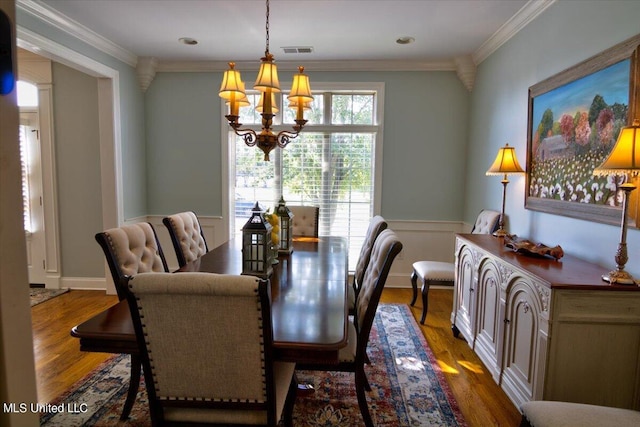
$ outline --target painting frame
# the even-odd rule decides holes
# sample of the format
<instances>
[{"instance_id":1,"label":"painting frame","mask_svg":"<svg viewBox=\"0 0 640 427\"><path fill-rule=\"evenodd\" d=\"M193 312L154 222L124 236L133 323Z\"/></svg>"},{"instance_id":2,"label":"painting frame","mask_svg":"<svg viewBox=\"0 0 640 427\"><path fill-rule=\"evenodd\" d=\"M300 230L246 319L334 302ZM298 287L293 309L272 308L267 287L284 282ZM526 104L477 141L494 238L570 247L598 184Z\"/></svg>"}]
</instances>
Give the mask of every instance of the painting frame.
<instances>
[{"instance_id":1,"label":"painting frame","mask_svg":"<svg viewBox=\"0 0 640 427\"><path fill-rule=\"evenodd\" d=\"M590 221L616 225L621 224L622 214L622 206L611 206L603 204L589 203L573 200L561 200L549 197L539 197L541 193L535 184L540 181L533 163L543 157L540 150L539 132L538 127L541 123L534 119L534 110L539 113L540 107L536 103L544 95L548 100L555 90L557 95L561 95L561 91L568 91L569 85L607 69L623 61L629 62L628 105L627 116L625 126L631 125L633 118L640 118L640 34L639 34L600 53L529 88L528 107L526 184L525 191L525 209L565 216ZM632 192L628 201L628 226L638 228L640 224L640 202L639 191ZM569 161L578 162L578 156L574 155ZM636 182L639 178L633 178Z\"/></svg>"}]
</instances>

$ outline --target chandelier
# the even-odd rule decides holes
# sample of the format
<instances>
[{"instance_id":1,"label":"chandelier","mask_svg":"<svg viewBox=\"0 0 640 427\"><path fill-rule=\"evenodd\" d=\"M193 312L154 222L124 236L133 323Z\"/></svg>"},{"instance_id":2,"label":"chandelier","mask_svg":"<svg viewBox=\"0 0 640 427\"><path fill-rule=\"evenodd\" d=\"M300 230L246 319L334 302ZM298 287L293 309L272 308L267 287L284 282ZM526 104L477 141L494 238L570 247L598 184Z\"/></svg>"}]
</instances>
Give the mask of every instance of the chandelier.
<instances>
[{"instance_id":1,"label":"chandelier","mask_svg":"<svg viewBox=\"0 0 640 427\"><path fill-rule=\"evenodd\" d=\"M234 132L243 139L246 145L251 147L257 145L264 153L264 160L269 162L269 153L277 147L284 148L293 139L297 137L299 133L307 122L304 118L304 110L309 109L313 98L309 84L308 76L304 74L304 67L298 67L298 73L293 76L292 88L287 98L290 102L288 107L296 109L295 124L292 131L285 130L275 134L272 129L273 118L278 110L274 94L281 91L274 57L269 51L269 0L266 0L266 41L265 56L261 58L261 63L254 89L261 93L260 103L256 108L262 118L262 131L258 133L251 129L242 129L242 125L239 121L239 108L250 105L245 92L245 86L239 71L235 69L235 63L229 62L229 69L225 71L219 93L220 97L226 100L229 107L229 114L225 116Z\"/></svg>"}]
</instances>

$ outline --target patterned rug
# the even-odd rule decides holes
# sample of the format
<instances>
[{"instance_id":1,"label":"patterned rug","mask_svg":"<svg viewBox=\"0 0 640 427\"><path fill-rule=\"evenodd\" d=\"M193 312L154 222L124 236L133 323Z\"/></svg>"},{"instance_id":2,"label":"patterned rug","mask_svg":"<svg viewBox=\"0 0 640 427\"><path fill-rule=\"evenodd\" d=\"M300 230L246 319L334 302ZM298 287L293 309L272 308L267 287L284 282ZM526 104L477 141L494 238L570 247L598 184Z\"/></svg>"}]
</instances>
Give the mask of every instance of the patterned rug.
<instances>
[{"instance_id":1,"label":"patterned rug","mask_svg":"<svg viewBox=\"0 0 640 427\"><path fill-rule=\"evenodd\" d=\"M410 311L409 306L397 304L380 304L371 334L368 352L371 363L365 369L373 391L368 393L369 408L375 424L382 427L417 426L467 426L436 361ZM146 394L143 382L129 419L124 422L118 420L126 394L129 375L129 356L117 355L79 382L70 390L50 404L62 412L41 411L41 426L53 427L100 426L150 426ZM316 392L307 397L297 397L294 410L294 425L317 427L323 426L342 427L363 425L355 393L354 378L352 373L298 371L299 380L315 384Z\"/></svg>"},{"instance_id":2,"label":"patterned rug","mask_svg":"<svg viewBox=\"0 0 640 427\"><path fill-rule=\"evenodd\" d=\"M43 288L37 287L39 288L30 288L30 303L31 307L32 307L60 295L69 291L69 289L49 289Z\"/></svg>"}]
</instances>

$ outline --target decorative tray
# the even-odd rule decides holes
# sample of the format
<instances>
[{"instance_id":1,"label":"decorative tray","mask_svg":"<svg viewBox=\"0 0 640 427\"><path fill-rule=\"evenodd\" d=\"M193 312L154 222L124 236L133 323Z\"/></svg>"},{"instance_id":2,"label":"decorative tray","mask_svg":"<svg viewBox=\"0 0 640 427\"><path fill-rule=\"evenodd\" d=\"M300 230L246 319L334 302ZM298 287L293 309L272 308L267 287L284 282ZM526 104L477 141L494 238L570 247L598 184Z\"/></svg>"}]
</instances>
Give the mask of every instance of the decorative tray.
<instances>
[{"instance_id":1,"label":"decorative tray","mask_svg":"<svg viewBox=\"0 0 640 427\"><path fill-rule=\"evenodd\" d=\"M504 242L505 246L510 248L515 252L520 253L527 256L544 258L542 257L550 257L556 260L558 260L563 257L564 253L562 248L558 245L550 247L540 243L531 242L530 240L520 238L516 235L506 235L504 238Z\"/></svg>"}]
</instances>

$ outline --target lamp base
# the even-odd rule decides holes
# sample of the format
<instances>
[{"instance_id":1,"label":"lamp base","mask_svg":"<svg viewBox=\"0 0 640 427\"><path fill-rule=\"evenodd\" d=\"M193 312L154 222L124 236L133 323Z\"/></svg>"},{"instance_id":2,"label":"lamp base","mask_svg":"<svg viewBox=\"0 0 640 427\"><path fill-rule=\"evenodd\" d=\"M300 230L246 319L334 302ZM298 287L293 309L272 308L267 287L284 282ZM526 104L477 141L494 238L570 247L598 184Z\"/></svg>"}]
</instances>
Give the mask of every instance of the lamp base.
<instances>
[{"instance_id":1,"label":"lamp base","mask_svg":"<svg viewBox=\"0 0 640 427\"><path fill-rule=\"evenodd\" d=\"M508 235L507 231L502 228L501 228L497 230L493 233L493 236L498 237L504 237Z\"/></svg>"},{"instance_id":2,"label":"lamp base","mask_svg":"<svg viewBox=\"0 0 640 427\"><path fill-rule=\"evenodd\" d=\"M612 284L629 285L637 285L638 283L630 274L623 270L613 270L606 274L602 275L602 280L608 282Z\"/></svg>"}]
</instances>

